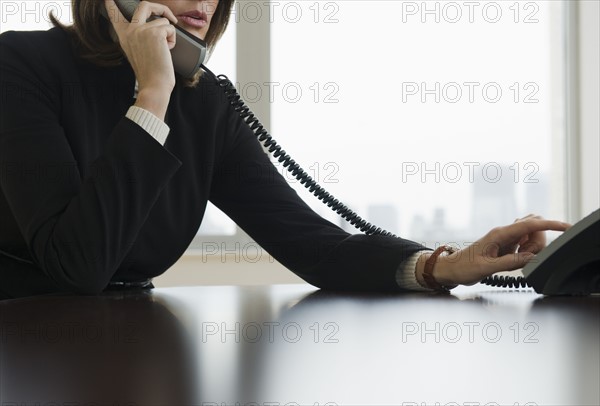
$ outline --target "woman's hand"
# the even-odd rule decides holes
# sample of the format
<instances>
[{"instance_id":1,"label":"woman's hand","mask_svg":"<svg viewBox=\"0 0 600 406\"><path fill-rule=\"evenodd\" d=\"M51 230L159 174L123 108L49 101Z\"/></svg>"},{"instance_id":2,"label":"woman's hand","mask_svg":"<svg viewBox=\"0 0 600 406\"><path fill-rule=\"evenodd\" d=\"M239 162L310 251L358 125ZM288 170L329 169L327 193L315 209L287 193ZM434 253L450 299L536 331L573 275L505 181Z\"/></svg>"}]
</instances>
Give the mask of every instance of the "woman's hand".
<instances>
[{"instance_id":1,"label":"woman's hand","mask_svg":"<svg viewBox=\"0 0 600 406\"><path fill-rule=\"evenodd\" d=\"M141 1L133 16L131 23L126 20L117 7L114 0L104 0L107 11L122 48L135 73L138 84L138 100L135 104L150 111L158 117L164 119L171 93L175 85L175 75L170 50L176 45L176 30L169 22L177 23L177 19L168 7L160 4L146 1ZM163 16L165 18L157 18L149 22L145 22L153 15Z\"/></svg>"},{"instance_id":2,"label":"woman's hand","mask_svg":"<svg viewBox=\"0 0 600 406\"><path fill-rule=\"evenodd\" d=\"M447 256L439 256L433 270L433 276L442 285L450 286L459 284L466 285L472 285L497 272L514 270L521 268L546 246L545 230L566 231L571 226L563 222L546 220L539 216L530 215L521 219L517 219L512 225L494 228L481 239L464 249ZM417 265L417 279L423 284L422 274L425 262L432 253L422 254Z\"/></svg>"}]
</instances>

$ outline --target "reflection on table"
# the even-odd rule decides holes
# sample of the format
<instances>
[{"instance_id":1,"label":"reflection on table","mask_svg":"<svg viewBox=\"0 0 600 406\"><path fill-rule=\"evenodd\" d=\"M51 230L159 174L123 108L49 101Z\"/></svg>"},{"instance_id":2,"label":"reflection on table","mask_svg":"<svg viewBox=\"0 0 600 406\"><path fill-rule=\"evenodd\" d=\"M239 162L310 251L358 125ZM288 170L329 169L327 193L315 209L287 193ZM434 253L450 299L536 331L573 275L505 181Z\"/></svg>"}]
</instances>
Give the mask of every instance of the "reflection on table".
<instances>
[{"instance_id":1,"label":"reflection on table","mask_svg":"<svg viewBox=\"0 0 600 406\"><path fill-rule=\"evenodd\" d=\"M455 289L452 295L422 294L362 294L319 291L305 284L256 287L201 287L156 289L152 291L109 292L97 297L69 296L48 296L0 302L0 404L72 403L79 404L200 405L261 404L340 405L423 404L600 405L600 297L543 297L530 290L505 290L476 286Z\"/></svg>"}]
</instances>

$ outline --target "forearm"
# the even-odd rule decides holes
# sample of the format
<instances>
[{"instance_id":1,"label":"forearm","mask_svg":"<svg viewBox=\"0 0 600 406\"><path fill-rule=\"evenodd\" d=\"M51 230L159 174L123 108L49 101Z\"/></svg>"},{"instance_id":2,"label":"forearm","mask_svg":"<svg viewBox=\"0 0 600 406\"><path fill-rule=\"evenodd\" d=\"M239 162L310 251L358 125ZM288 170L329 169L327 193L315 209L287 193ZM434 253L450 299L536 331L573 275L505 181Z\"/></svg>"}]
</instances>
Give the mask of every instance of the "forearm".
<instances>
[{"instance_id":1,"label":"forearm","mask_svg":"<svg viewBox=\"0 0 600 406\"><path fill-rule=\"evenodd\" d=\"M170 92L159 89L142 89L137 94L137 98L135 104L138 107L148 111L161 120L164 121L170 98Z\"/></svg>"}]
</instances>

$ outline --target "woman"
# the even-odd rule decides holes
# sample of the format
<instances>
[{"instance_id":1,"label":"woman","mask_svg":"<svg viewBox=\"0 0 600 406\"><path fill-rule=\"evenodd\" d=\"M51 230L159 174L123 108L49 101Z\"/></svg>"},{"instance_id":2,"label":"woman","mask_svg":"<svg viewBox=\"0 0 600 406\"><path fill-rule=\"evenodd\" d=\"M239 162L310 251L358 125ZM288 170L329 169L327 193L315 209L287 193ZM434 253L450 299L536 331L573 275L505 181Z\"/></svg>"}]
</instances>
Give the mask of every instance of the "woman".
<instances>
[{"instance_id":1,"label":"woman","mask_svg":"<svg viewBox=\"0 0 600 406\"><path fill-rule=\"evenodd\" d=\"M564 231L569 225L530 215L508 226L496 228L468 248L443 257L443 247L434 252L414 242L385 236L350 235L313 212L288 185L267 158L247 125L238 117L209 73L189 83L174 75L169 51L176 43L175 31L169 21L177 23L213 48L226 28L233 0L164 0L140 3L131 23L126 21L112 0L73 0L74 27L67 28L58 25L46 32L9 32L0 36L2 102L0 126L0 163L2 167L0 203L0 290L6 298L52 292L99 293L109 286L126 283L152 286L148 281L167 270L185 251L199 226L209 199L281 263L308 282L321 288L388 291L415 290L446 290L459 284L473 284L496 272L520 268L545 246L544 230ZM105 6L111 22L100 15ZM152 14L163 17L146 22Z\"/></svg>"}]
</instances>

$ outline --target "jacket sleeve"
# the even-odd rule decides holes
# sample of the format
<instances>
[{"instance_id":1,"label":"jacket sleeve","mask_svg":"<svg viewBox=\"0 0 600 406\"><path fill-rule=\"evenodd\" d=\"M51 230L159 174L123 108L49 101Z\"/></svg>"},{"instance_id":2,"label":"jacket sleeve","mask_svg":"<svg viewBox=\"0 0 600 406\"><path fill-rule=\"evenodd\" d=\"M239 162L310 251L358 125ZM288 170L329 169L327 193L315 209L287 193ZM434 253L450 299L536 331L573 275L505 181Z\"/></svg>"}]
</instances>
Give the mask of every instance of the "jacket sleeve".
<instances>
[{"instance_id":1,"label":"jacket sleeve","mask_svg":"<svg viewBox=\"0 0 600 406\"><path fill-rule=\"evenodd\" d=\"M131 246L161 191L182 163L136 124L124 116L115 126L103 151L93 163L88 173L81 173L59 120L60 96L53 88L61 85L41 83L35 69L45 69L43 65L35 66L30 62L25 62L17 46L6 40L0 42L0 90L2 99L0 111L0 188L15 218L35 265L62 290L86 294L97 294L105 288Z\"/></svg>"},{"instance_id":2,"label":"jacket sleeve","mask_svg":"<svg viewBox=\"0 0 600 406\"><path fill-rule=\"evenodd\" d=\"M309 283L321 288L343 290L402 291L395 279L399 264L416 252L426 248L414 242L399 238L348 233L315 213L287 183L262 148L248 125L228 106L226 138L229 142L220 165L216 168L211 193L211 201L231 218L262 247L287 268Z\"/></svg>"}]
</instances>

